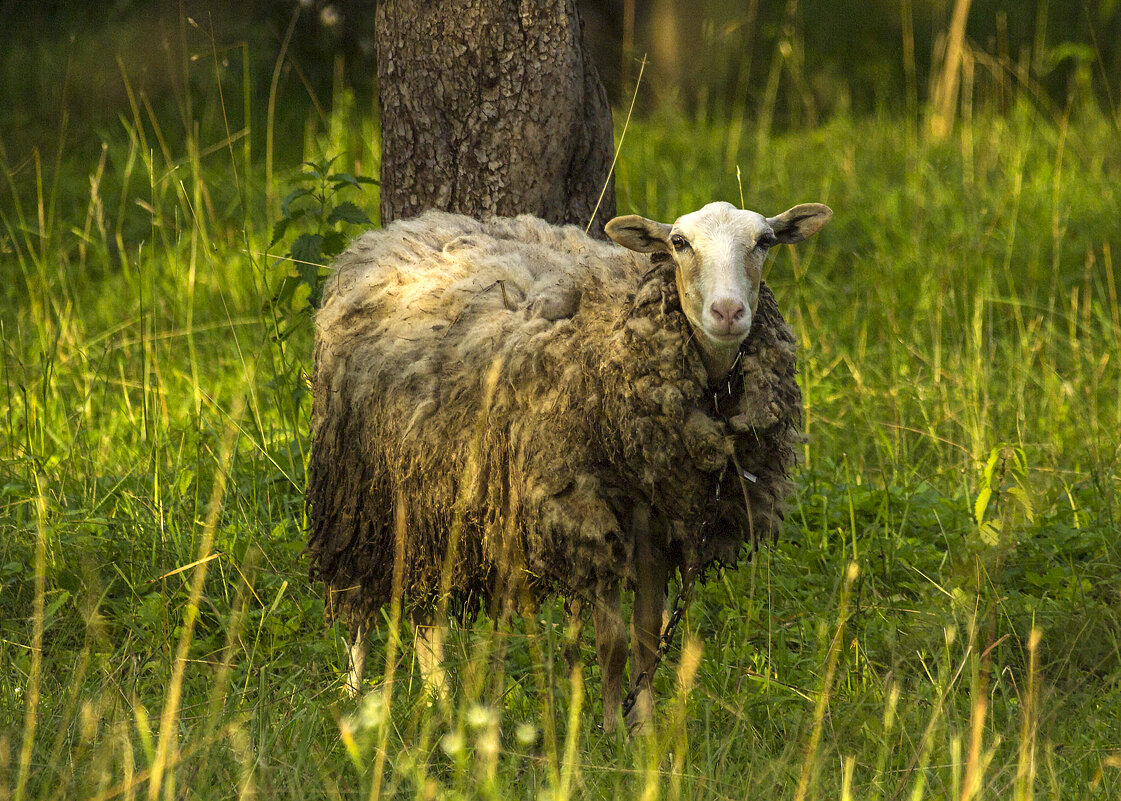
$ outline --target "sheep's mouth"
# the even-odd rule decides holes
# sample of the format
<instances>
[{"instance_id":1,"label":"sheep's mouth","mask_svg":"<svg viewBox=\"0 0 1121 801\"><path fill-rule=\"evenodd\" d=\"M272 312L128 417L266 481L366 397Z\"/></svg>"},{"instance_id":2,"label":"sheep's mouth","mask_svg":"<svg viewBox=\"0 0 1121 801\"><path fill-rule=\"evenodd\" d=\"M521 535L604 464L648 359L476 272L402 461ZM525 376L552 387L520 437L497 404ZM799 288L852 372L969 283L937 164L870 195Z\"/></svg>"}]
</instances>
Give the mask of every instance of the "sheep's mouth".
<instances>
[{"instance_id":1,"label":"sheep's mouth","mask_svg":"<svg viewBox=\"0 0 1121 801\"><path fill-rule=\"evenodd\" d=\"M724 332L715 333L710 331L706 333L710 339L721 344L738 344L746 337L748 330L746 329L742 331Z\"/></svg>"}]
</instances>

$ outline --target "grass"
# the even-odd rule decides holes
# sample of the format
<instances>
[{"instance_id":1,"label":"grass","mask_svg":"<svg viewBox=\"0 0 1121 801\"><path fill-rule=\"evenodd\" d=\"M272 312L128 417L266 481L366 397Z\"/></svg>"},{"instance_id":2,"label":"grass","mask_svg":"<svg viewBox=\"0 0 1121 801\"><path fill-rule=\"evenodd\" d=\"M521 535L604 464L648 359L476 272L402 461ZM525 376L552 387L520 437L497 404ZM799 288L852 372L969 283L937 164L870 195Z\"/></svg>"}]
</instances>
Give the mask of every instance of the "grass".
<instances>
[{"instance_id":1,"label":"grass","mask_svg":"<svg viewBox=\"0 0 1121 801\"><path fill-rule=\"evenodd\" d=\"M402 632L383 624L372 649L373 686L357 706L342 697L343 633L324 625L320 591L305 576L302 491L308 442L310 335L268 302L287 267L266 256L270 176L243 146L257 131L166 132L137 103L88 172L84 203L58 202L50 156L4 163L7 196L0 205L0 254L8 279L0 290L0 798L744 798L1108 798L1121 792L1121 535L1118 523L1121 319L1114 256L1121 253L1118 126L1090 105L1052 116L1022 102L1005 114L967 115L944 142L929 141L915 117L833 118L814 128L781 133L674 118L633 119L618 165L619 208L666 220L720 198L773 214L800 201L828 202L837 216L818 238L776 256L769 279L799 337L807 417L804 471L783 538L740 570L718 575L697 595L677 647L659 673L658 728L649 738L607 737L595 727L600 685L590 642L581 642L586 667L568 675L559 654L569 633L560 607L500 627L487 620L450 634L449 658L457 689L449 704L428 701ZM356 147L345 124L307 142L307 157L378 150L371 130ZM376 213L376 189L362 205Z\"/></svg>"}]
</instances>

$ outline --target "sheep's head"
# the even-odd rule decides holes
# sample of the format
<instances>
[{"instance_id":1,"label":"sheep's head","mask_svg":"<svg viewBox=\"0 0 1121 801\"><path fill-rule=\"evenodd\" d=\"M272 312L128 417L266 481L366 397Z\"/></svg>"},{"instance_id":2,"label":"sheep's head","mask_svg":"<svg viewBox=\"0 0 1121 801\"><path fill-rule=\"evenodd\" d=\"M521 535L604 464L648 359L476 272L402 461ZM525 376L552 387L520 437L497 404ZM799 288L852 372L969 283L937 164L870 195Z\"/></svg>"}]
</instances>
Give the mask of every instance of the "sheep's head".
<instances>
[{"instance_id":1,"label":"sheep's head","mask_svg":"<svg viewBox=\"0 0 1121 801\"><path fill-rule=\"evenodd\" d=\"M607 224L606 233L617 243L633 251L668 254L676 264L676 282L683 310L700 345L702 355L710 380L722 380L731 368L740 345L747 336L757 309L762 272L768 249L775 244L797 242L814 234L830 220L833 212L825 205L813 203L798 205L774 217L767 218L753 211L738 209L727 202L715 202L680 218L672 225L657 222L635 215L617 217Z\"/></svg>"}]
</instances>

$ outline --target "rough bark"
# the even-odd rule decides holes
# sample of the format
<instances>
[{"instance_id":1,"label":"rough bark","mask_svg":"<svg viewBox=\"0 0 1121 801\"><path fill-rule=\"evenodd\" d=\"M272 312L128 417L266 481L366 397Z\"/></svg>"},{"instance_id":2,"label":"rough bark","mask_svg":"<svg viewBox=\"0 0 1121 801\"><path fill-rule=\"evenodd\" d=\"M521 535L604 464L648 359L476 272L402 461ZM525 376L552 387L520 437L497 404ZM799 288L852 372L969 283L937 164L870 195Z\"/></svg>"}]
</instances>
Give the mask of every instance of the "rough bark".
<instances>
[{"instance_id":1,"label":"rough bark","mask_svg":"<svg viewBox=\"0 0 1121 801\"><path fill-rule=\"evenodd\" d=\"M607 187L590 231L599 237L615 210L614 186L609 177L613 145L612 124L606 93L583 43L582 26L574 0L386 0L378 3L376 20L379 99L382 126L381 215L383 224L433 208L482 218L530 213L555 223L589 224L606 180Z\"/></svg>"}]
</instances>

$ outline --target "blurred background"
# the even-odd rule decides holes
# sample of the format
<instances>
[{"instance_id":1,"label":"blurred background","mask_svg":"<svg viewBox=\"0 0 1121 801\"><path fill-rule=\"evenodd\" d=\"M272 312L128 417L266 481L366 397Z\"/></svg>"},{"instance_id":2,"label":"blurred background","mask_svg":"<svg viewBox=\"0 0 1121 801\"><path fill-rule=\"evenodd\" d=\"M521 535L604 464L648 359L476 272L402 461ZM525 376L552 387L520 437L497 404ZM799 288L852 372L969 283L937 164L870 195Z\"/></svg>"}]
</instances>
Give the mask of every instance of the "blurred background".
<instances>
[{"instance_id":1,"label":"blurred background","mask_svg":"<svg viewBox=\"0 0 1121 801\"><path fill-rule=\"evenodd\" d=\"M774 106L775 126L813 125L836 113L863 114L920 107L933 94L956 7L965 6L964 72L978 98L997 106L1011 102L1010 92L1026 92L1038 104L1061 106L1073 96L1094 95L1105 107L1116 108L1121 80L1121 2L1117 0L933 0L866 0L857 4L817 0L693 0L580 0L587 40L614 105L629 103L641 57L649 59L645 85L637 99L641 112L679 110L708 119ZM310 109L324 115L339 98L340 87L352 92L362 113L374 110L374 0L252 0L235 4L194 0L116 0L97 4L79 0L5 0L0 7L9 38L0 55L0 135L11 159L33 147L52 147L65 129L77 145L90 132L112 126L135 100L158 114L173 113L189 101L188 91L206 94L222 88L232 108L247 84L256 97L267 97L275 77L277 141L299 145ZM190 61L217 49L222 70L216 74L186 74Z\"/></svg>"},{"instance_id":2,"label":"blurred background","mask_svg":"<svg viewBox=\"0 0 1121 801\"><path fill-rule=\"evenodd\" d=\"M112 2L2 0L0 11L10 35L0 54L0 164L9 184L9 198L50 194L52 211L80 214L88 204L91 163L104 164L106 188L115 185L136 148L169 155L193 148L202 156L230 146L233 137L252 186L264 189L271 220L279 213L280 179L302 161L340 155L339 165L356 173L377 176L379 161L373 0L252 0L236 4L200 0L116 0ZM1115 119L1121 95L1121 0L867 0L858 4L808 0L695 0L579 0L588 43L615 109L626 109L634 95L637 114L724 128L725 166L752 163L751 142L785 130L810 129L841 116L891 115L945 133L961 108L1000 115L1022 100L1047 120L1088 101ZM150 222L141 209L121 207L115 225L126 243L143 235ZM647 65L640 91L634 87L645 57Z\"/></svg>"}]
</instances>

